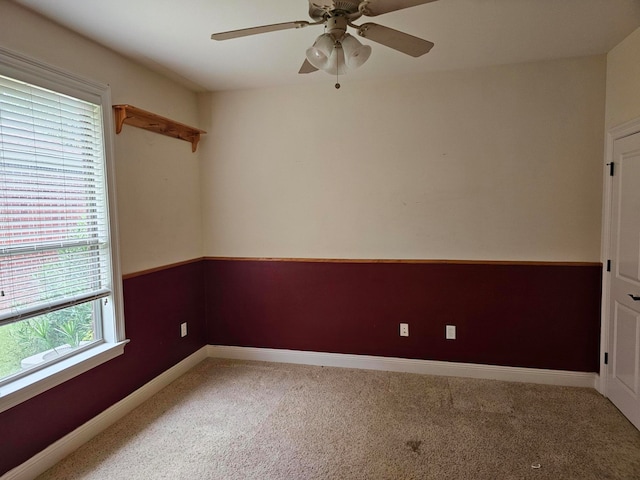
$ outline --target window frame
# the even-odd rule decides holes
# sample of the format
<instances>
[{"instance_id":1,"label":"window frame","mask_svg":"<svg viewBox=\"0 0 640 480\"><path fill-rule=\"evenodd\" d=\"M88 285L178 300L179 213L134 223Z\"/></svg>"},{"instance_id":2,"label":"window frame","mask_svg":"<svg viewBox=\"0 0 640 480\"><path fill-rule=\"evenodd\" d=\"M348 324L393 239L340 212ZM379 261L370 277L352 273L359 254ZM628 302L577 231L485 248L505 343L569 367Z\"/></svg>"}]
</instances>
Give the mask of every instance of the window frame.
<instances>
[{"instance_id":1,"label":"window frame","mask_svg":"<svg viewBox=\"0 0 640 480\"><path fill-rule=\"evenodd\" d=\"M20 377L0 387L0 412L4 411L124 353L126 342L122 290L122 281L118 243L118 227L116 202L113 121L110 87L10 50L0 47L0 74L63 94L100 105L102 114L107 204L112 281L112 292L103 308L102 335L102 342L67 358Z\"/></svg>"}]
</instances>

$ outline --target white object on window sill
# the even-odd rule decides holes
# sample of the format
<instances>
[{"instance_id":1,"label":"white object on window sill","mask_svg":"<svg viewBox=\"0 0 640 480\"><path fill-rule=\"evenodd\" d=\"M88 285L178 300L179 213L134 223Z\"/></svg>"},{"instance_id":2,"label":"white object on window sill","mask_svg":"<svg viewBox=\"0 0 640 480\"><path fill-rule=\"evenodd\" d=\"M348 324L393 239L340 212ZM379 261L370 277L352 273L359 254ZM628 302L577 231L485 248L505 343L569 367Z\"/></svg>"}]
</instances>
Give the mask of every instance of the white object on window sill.
<instances>
[{"instance_id":1,"label":"white object on window sill","mask_svg":"<svg viewBox=\"0 0 640 480\"><path fill-rule=\"evenodd\" d=\"M0 387L0 413L16 405L44 392L124 353L124 348L129 340L116 343L104 343L32 373Z\"/></svg>"}]
</instances>

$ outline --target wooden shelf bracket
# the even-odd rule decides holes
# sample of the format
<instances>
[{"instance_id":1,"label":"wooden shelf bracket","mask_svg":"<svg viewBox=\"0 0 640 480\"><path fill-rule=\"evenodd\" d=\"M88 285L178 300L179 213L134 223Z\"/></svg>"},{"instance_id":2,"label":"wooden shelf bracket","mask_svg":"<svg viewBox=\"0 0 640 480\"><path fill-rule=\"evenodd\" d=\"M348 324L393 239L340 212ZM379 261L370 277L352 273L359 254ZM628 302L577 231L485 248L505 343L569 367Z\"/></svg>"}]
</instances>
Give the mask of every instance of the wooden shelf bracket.
<instances>
[{"instance_id":1,"label":"wooden shelf bracket","mask_svg":"<svg viewBox=\"0 0 640 480\"><path fill-rule=\"evenodd\" d=\"M197 146L200 140L201 134L206 134L206 131L191 127L127 104L122 104L118 105L113 105L116 127L116 135L121 132L123 124L126 124L141 128L157 133L186 141L192 144L192 152L196 152Z\"/></svg>"}]
</instances>

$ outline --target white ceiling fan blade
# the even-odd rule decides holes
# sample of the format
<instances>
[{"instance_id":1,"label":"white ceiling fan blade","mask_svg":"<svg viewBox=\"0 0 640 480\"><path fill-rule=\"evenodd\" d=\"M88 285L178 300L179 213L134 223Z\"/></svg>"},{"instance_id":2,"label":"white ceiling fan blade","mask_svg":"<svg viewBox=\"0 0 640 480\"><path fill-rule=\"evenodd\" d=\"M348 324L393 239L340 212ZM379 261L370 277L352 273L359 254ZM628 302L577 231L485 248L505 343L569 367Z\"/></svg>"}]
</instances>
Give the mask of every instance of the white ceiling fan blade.
<instances>
[{"instance_id":1,"label":"white ceiling fan blade","mask_svg":"<svg viewBox=\"0 0 640 480\"><path fill-rule=\"evenodd\" d=\"M309 0L309 4L310 8L325 9L330 10L334 8L335 8L335 1L333 0Z\"/></svg>"},{"instance_id":2,"label":"white ceiling fan blade","mask_svg":"<svg viewBox=\"0 0 640 480\"><path fill-rule=\"evenodd\" d=\"M420 5L432 2L437 0L364 0L363 5L360 6L360 11L366 16L375 16Z\"/></svg>"},{"instance_id":3,"label":"white ceiling fan blade","mask_svg":"<svg viewBox=\"0 0 640 480\"><path fill-rule=\"evenodd\" d=\"M305 74L312 73L316 71L318 71L318 69L311 64L306 58L300 69L298 73L301 74Z\"/></svg>"},{"instance_id":4,"label":"white ceiling fan blade","mask_svg":"<svg viewBox=\"0 0 640 480\"><path fill-rule=\"evenodd\" d=\"M302 28L312 24L306 21L294 21L292 22L288 22L268 25L249 28L212 34L211 39L220 41L253 35L289 29Z\"/></svg>"},{"instance_id":5,"label":"white ceiling fan blade","mask_svg":"<svg viewBox=\"0 0 640 480\"><path fill-rule=\"evenodd\" d=\"M358 28L358 34L362 37L373 41L414 57L418 57L429 52L434 45L432 42L383 26L373 23L366 23Z\"/></svg>"}]
</instances>

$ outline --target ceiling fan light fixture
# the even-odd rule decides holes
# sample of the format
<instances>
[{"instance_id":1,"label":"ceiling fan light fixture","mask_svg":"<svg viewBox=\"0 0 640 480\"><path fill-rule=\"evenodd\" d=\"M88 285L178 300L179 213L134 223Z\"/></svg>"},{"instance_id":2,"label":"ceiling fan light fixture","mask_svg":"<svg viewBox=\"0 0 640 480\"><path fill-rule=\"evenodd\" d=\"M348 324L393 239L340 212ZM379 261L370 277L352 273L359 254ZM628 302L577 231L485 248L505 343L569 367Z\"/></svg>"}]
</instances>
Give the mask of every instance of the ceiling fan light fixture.
<instances>
[{"instance_id":1,"label":"ceiling fan light fixture","mask_svg":"<svg viewBox=\"0 0 640 480\"><path fill-rule=\"evenodd\" d=\"M346 74L348 69L354 69L359 67L365 63L371 54L371 47L362 45L356 38L346 32L340 41L336 41L333 35L329 33L324 33L317 38L312 47L308 48L306 51L307 60L316 68L332 75L341 75Z\"/></svg>"},{"instance_id":2,"label":"ceiling fan light fixture","mask_svg":"<svg viewBox=\"0 0 640 480\"><path fill-rule=\"evenodd\" d=\"M349 69L355 69L363 65L367 61L371 54L371 47L362 45L357 39L349 34L347 32L341 42L343 48L346 65Z\"/></svg>"}]
</instances>

